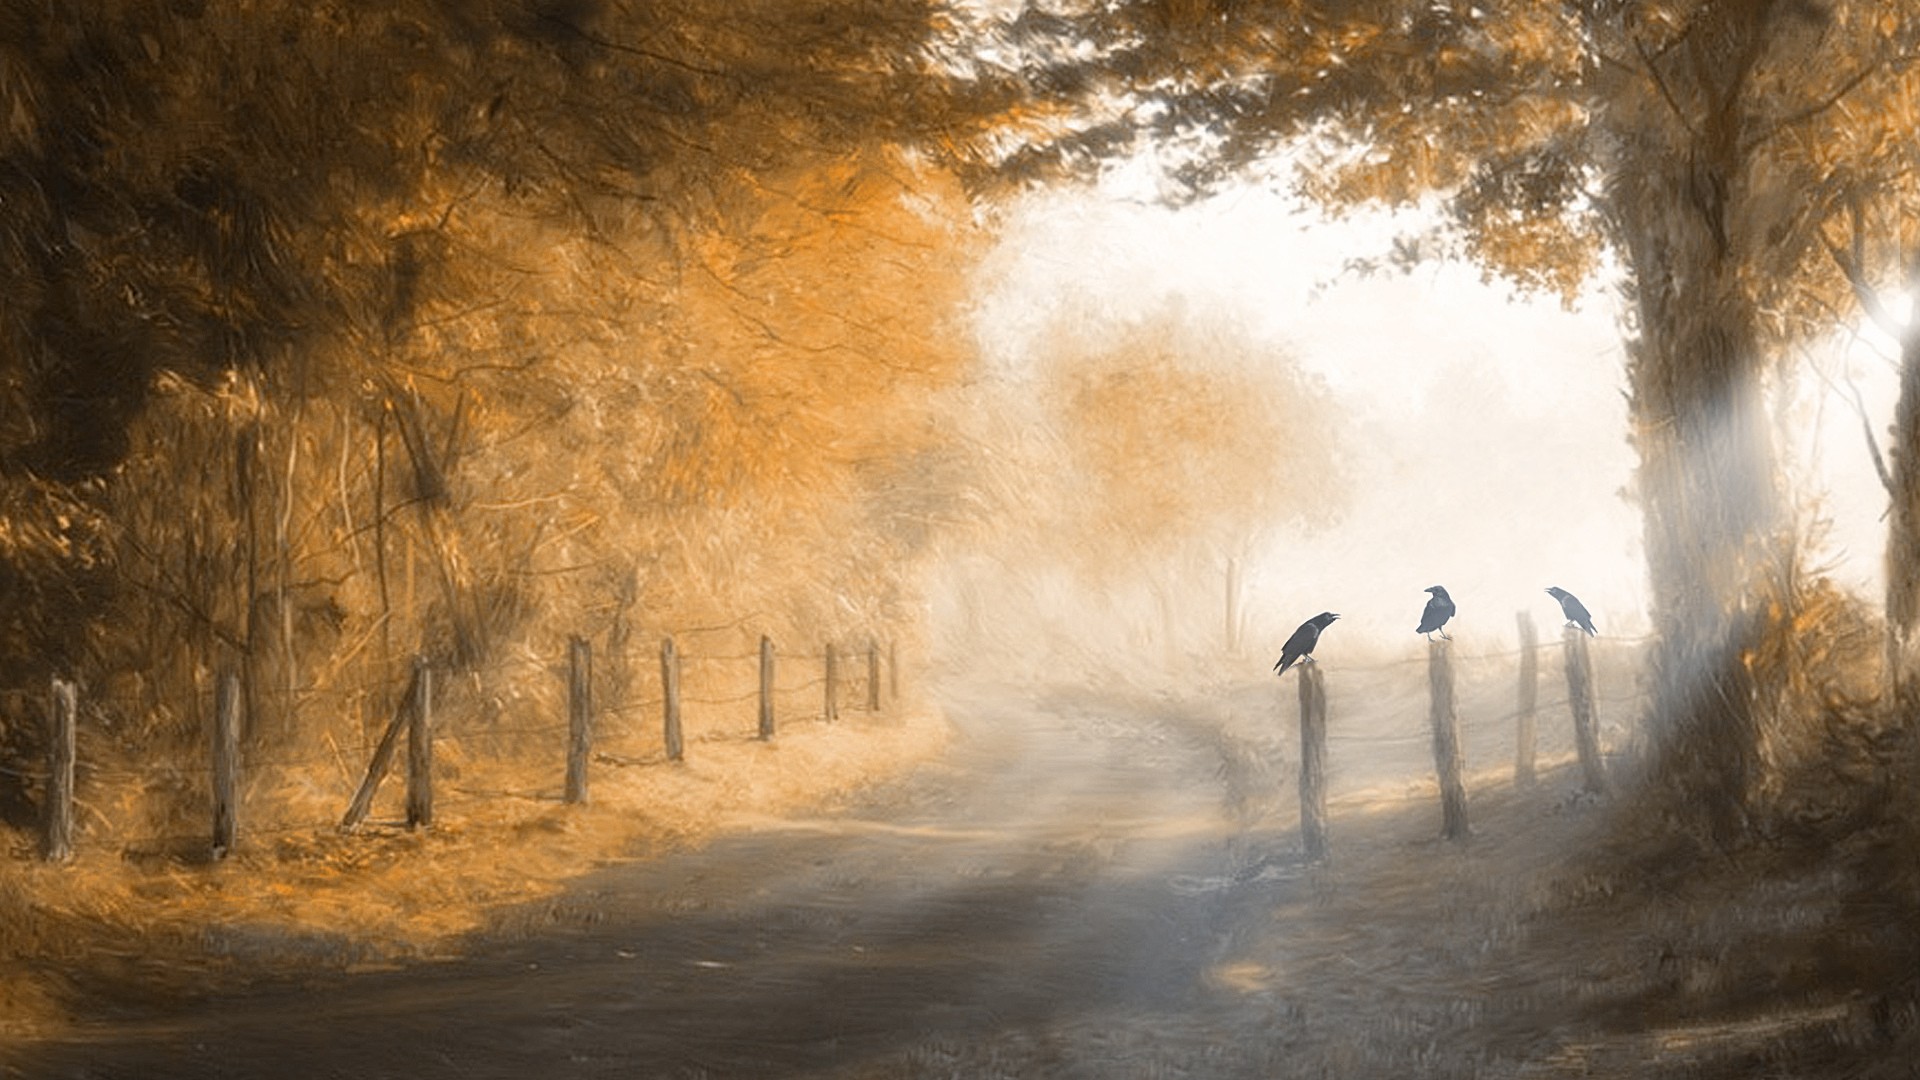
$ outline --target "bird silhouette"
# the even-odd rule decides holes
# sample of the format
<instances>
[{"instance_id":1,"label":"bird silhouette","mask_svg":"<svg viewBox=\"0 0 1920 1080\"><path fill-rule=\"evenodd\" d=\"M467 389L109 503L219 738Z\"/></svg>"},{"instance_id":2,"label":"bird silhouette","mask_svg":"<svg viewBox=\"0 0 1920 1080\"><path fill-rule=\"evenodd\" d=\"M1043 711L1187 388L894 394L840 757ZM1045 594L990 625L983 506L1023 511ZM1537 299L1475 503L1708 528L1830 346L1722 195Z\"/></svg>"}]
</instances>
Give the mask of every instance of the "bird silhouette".
<instances>
[{"instance_id":1,"label":"bird silhouette","mask_svg":"<svg viewBox=\"0 0 1920 1080\"><path fill-rule=\"evenodd\" d=\"M1457 607L1444 587L1436 585L1423 590L1431 595L1425 606L1420 623L1415 632L1427 635L1431 641L1431 634L1436 631L1440 632L1442 638L1450 640L1450 636L1443 629L1444 625L1456 613Z\"/></svg>"},{"instance_id":2,"label":"bird silhouette","mask_svg":"<svg viewBox=\"0 0 1920 1080\"><path fill-rule=\"evenodd\" d=\"M1283 646L1282 658L1275 665L1275 675L1281 675L1297 661L1313 662L1311 654L1317 643L1322 631L1341 616L1335 613L1323 612L1301 624Z\"/></svg>"},{"instance_id":3,"label":"bird silhouette","mask_svg":"<svg viewBox=\"0 0 1920 1080\"><path fill-rule=\"evenodd\" d=\"M1597 636L1590 613L1574 595L1559 587L1548 587L1545 591L1558 601L1569 625L1578 627L1591 636Z\"/></svg>"}]
</instances>

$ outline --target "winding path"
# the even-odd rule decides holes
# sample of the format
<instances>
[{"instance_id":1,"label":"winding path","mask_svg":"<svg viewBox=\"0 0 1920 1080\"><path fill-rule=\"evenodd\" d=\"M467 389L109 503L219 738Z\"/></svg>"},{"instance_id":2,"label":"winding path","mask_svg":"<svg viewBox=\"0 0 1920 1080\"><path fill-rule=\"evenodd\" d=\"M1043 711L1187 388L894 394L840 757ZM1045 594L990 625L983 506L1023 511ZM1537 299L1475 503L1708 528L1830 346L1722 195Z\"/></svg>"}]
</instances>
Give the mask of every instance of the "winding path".
<instances>
[{"instance_id":1,"label":"winding path","mask_svg":"<svg viewBox=\"0 0 1920 1080\"><path fill-rule=\"evenodd\" d=\"M1275 890L1291 887L1293 836L1248 807L1271 802L1274 772L1246 767L1246 747L1152 709L1045 703L984 695L950 708L958 733L950 755L841 813L805 820L768 821L697 851L596 871L558 899L512 914L459 960L372 974L339 975L237 999L204 1001L177 1015L126 1018L28 1053L26 1075L89 1077L604 1077L1181 1076L1267 1075L1278 1051L1259 1036L1272 1019L1235 983L1234 940L1269 919Z\"/></svg>"}]
</instances>

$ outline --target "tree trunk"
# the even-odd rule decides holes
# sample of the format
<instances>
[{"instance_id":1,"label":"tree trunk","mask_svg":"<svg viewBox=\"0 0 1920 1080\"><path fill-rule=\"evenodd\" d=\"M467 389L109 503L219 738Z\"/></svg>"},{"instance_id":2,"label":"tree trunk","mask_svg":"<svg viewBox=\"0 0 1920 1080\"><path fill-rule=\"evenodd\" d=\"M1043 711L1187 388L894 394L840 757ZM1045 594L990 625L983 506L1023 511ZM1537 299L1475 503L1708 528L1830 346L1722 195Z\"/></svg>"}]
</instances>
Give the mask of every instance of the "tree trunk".
<instances>
[{"instance_id":1,"label":"tree trunk","mask_svg":"<svg viewBox=\"0 0 1920 1080\"><path fill-rule=\"evenodd\" d=\"M1757 346L1738 299L1720 290L1734 288L1732 281L1707 282L1694 289L1676 290L1642 306L1648 313L1632 364L1633 404L1653 622L1662 642L1655 655L1653 717L1661 736L1661 772L1697 787L1717 835L1726 840L1740 829L1757 753L1757 686L1741 655L1755 643L1759 623L1751 601L1774 564L1769 552L1778 531L1779 509L1773 486L1773 456L1755 364Z\"/></svg>"},{"instance_id":2,"label":"tree trunk","mask_svg":"<svg viewBox=\"0 0 1920 1080\"><path fill-rule=\"evenodd\" d=\"M1894 417L1890 458L1891 496L1886 554L1886 615L1888 626L1888 680L1899 715L1910 716L1920 704L1920 327L1909 327L1903 335L1900 386Z\"/></svg>"},{"instance_id":3,"label":"tree trunk","mask_svg":"<svg viewBox=\"0 0 1920 1080\"><path fill-rule=\"evenodd\" d=\"M1621 177L1608 198L1632 277L1637 333L1629 345L1631 402L1654 626L1662 642L1655 652L1653 718L1657 739L1656 774L1679 786L1705 813L1716 839L1725 844L1742 832L1758 754L1758 687L1743 657L1761 628L1755 599L1776 567L1782 512L1761 373L1763 356L1753 293L1745 278L1747 247L1765 242L1751 231L1744 104L1749 76L1767 41L1769 2L1750 0L1713 13L1714 26L1700 30L1712 47L1668 60L1641 87L1643 108L1620 108L1609 117Z\"/></svg>"}]
</instances>

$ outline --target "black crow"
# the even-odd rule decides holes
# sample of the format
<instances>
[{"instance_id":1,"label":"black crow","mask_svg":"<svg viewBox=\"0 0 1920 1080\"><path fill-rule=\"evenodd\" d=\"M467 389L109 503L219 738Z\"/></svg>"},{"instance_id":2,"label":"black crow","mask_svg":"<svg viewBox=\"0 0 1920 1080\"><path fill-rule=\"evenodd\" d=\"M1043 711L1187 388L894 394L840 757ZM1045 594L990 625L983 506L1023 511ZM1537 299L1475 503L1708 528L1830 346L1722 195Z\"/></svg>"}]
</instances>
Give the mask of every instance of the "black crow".
<instances>
[{"instance_id":1,"label":"black crow","mask_svg":"<svg viewBox=\"0 0 1920 1080\"><path fill-rule=\"evenodd\" d=\"M1276 675L1281 675L1297 661L1313 662L1311 656L1322 631L1341 616L1335 613L1323 612L1300 625L1284 645L1282 657L1275 665Z\"/></svg>"},{"instance_id":2,"label":"black crow","mask_svg":"<svg viewBox=\"0 0 1920 1080\"><path fill-rule=\"evenodd\" d=\"M1431 595L1424 609L1421 621L1415 632L1430 636L1434 631L1439 631L1443 639L1451 639L1443 628L1446 623L1456 612L1456 606L1444 587L1436 585L1423 590Z\"/></svg>"},{"instance_id":3,"label":"black crow","mask_svg":"<svg viewBox=\"0 0 1920 1080\"><path fill-rule=\"evenodd\" d=\"M1569 625L1577 626L1591 636L1597 636L1590 613L1574 595L1557 587L1548 587L1545 591L1558 601Z\"/></svg>"}]
</instances>

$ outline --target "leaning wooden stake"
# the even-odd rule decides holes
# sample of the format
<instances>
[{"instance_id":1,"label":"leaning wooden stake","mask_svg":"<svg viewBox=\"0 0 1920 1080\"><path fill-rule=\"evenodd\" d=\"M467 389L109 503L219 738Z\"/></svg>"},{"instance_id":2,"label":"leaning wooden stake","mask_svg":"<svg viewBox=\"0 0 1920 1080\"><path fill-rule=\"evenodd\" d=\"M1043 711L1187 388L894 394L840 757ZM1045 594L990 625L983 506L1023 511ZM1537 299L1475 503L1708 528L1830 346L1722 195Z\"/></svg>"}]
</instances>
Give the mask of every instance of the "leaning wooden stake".
<instances>
[{"instance_id":1,"label":"leaning wooden stake","mask_svg":"<svg viewBox=\"0 0 1920 1080\"><path fill-rule=\"evenodd\" d=\"M1530 787L1536 782L1535 763L1537 735L1538 663L1536 627L1530 612L1523 610L1517 614L1520 651L1514 779L1516 787Z\"/></svg>"},{"instance_id":2,"label":"leaning wooden stake","mask_svg":"<svg viewBox=\"0 0 1920 1080\"><path fill-rule=\"evenodd\" d=\"M775 733L775 710L774 706L775 674L774 650L770 637L762 635L759 648L759 714L758 733L761 740L771 740Z\"/></svg>"},{"instance_id":3,"label":"leaning wooden stake","mask_svg":"<svg viewBox=\"0 0 1920 1080\"><path fill-rule=\"evenodd\" d=\"M871 712L879 712L881 702L879 672L879 651L877 641L869 639L867 654L867 710Z\"/></svg>"},{"instance_id":4,"label":"leaning wooden stake","mask_svg":"<svg viewBox=\"0 0 1920 1080\"><path fill-rule=\"evenodd\" d=\"M213 826L211 853L215 860L223 859L234 848L237 838L238 792L240 741L241 688L238 674L226 673L217 684L214 733L212 742Z\"/></svg>"},{"instance_id":5,"label":"leaning wooden stake","mask_svg":"<svg viewBox=\"0 0 1920 1080\"><path fill-rule=\"evenodd\" d=\"M1584 790L1597 794L1607 791L1607 779L1597 737L1598 721L1587 635L1577 627L1567 626L1563 639L1566 671L1577 753L1582 772Z\"/></svg>"},{"instance_id":6,"label":"leaning wooden stake","mask_svg":"<svg viewBox=\"0 0 1920 1080\"><path fill-rule=\"evenodd\" d=\"M681 717L680 684L680 667L674 642L671 636L663 639L661 650L661 668L663 695L663 735L667 757L672 761L683 760L684 752Z\"/></svg>"},{"instance_id":7,"label":"leaning wooden stake","mask_svg":"<svg viewBox=\"0 0 1920 1080\"><path fill-rule=\"evenodd\" d=\"M399 736L409 723L414 701L420 690L422 666L416 663L412 676L402 699L378 742L363 779L341 822L341 829L350 831L362 823L370 811L374 797L389 767L398 744Z\"/></svg>"},{"instance_id":8,"label":"leaning wooden stake","mask_svg":"<svg viewBox=\"0 0 1920 1080\"><path fill-rule=\"evenodd\" d=\"M1463 778L1463 756L1454 697L1454 682L1450 653L1451 643L1443 639L1429 641L1430 713L1433 735L1433 747L1442 805L1442 836L1447 839L1460 839L1468 835L1467 801Z\"/></svg>"},{"instance_id":9,"label":"leaning wooden stake","mask_svg":"<svg viewBox=\"0 0 1920 1080\"><path fill-rule=\"evenodd\" d=\"M825 647L824 676L824 693L823 716L826 721L837 720L837 680L838 676L836 647L830 643Z\"/></svg>"},{"instance_id":10,"label":"leaning wooden stake","mask_svg":"<svg viewBox=\"0 0 1920 1080\"><path fill-rule=\"evenodd\" d=\"M51 684L50 739L45 831L45 858L51 862L64 862L72 858L74 821L73 808L76 757L77 691L74 683L55 678Z\"/></svg>"},{"instance_id":11,"label":"leaning wooden stake","mask_svg":"<svg viewBox=\"0 0 1920 1080\"><path fill-rule=\"evenodd\" d=\"M592 742L592 653L590 643L575 635L569 641L569 741L565 778L564 801L569 804L585 805L589 800L588 768Z\"/></svg>"},{"instance_id":12,"label":"leaning wooden stake","mask_svg":"<svg viewBox=\"0 0 1920 1080\"><path fill-rule=\"evenodd\" d=\"M432 672L425 657L415 657L415 689L408 721L409 763L406 808L407 823L410 828L431 827L433 816L432 770Z\"/></svg>"},{"instance_id":13,"label":"leaning wooden stake","mask_svg":"<svg viewBox=\"0 0 1920 1080\"><path fill-rule=\"evenodd\" d=\"M900 697L900 675L896 641L890 641L888 649L889 699L895 702L897 707Z\"/></svg>"},{"instance_id":14,"label":"leaning wooden stake","mask_svg":"<svg viewBox=\"0 0 1920 1080\"><path fill-rule=\"evenodd\" d=\"M1326 857L1328 845L1328 827L1326 762L1327 758L1326 701L1324 683L1317 664L1307 663L1298 667L1301 747L1301 774L1300 785L1302 846L1307 858L1317 860Z\"/></svg>"}]
</instances>

